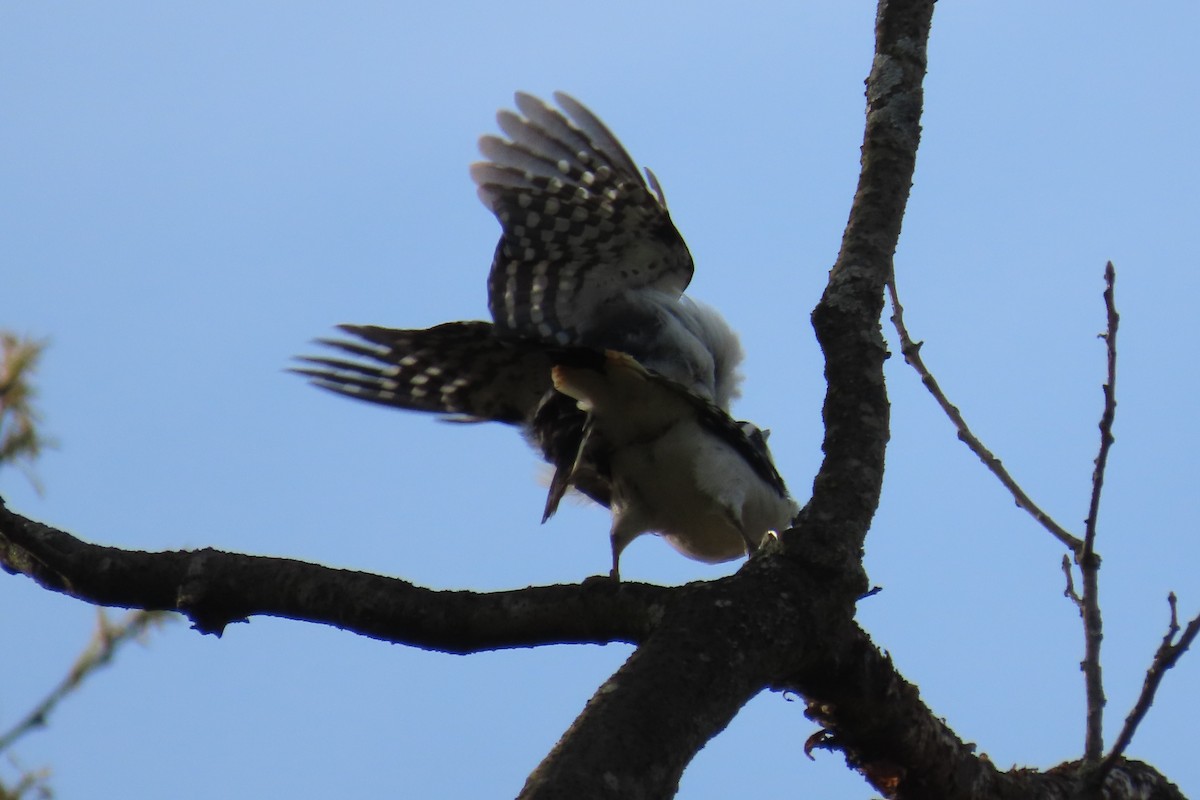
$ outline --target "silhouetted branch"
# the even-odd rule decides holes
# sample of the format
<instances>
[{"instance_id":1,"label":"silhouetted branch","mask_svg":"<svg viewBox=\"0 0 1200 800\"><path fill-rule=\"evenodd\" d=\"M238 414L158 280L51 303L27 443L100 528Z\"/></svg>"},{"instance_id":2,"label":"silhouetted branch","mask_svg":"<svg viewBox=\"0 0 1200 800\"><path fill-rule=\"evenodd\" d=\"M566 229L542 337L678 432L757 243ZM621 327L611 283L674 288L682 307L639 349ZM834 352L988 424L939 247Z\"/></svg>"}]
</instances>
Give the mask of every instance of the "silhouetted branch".
<instances>
[{"instance_id":1,"label":"silhouetted branch","mask_svg":"<svg viewBox=\"0 0 1200 800\"><path fill-rule=\"evenodd\" d=\"M1098 587L1100 560L1095 551L1099 507L1109 451L1114 440L1112 433L1116 407L1116 340L1119 322L1114 295L1115 271L1111 261L1106 264L1104 295L1107 324L1105 333L1107 378L1103 387L1104 407L1099 425L1101 439L1093 473L1092 489L1086 521L1083 546L1077 557L1082 576L1083 592L1079 606L1085 634L1085 657L1081 665L1085 678L1086 702L1086 717L1084 762L1093 764L1099 760L1103 752L1103 710L1106 703L1103 687L1100 655L1103 633Z\"/></svg>"},{"instance_id":2,"label":"silhouetted branch","mask_svg":"<svg viewBox=\"0 0 1200 800\"><path fill-rule=\"evenodd\" d=\"M1169 593L1168 598L1170 609L1169 625L1145 678L1142 690L1111 750L1099 767L1098 774L1101 779L1119 762L1137 730L1153 703L1155 695L1166 671L1173 667L1192 644L1200 631L1200 614L1190 621L1177 641L1175 637L1180 631L1177 615L1177 600L1174 593Z\"/></svg>"},{"instance_id":3,"label":"silhouetted branch","mask_svg":"<svg viewBox=\"0 0 1200 800\"><path fill-rule=\"evenodd\" d=\"M433 591L401 580L285 559L226 553L210 549L153 553L128 551L86 543L66 533L11 513L0 499L0 563L7 571L24 573L49 589L100 605L178 611L188 616L197 630L219 635L226 625L259 614L328 624L383 640L454 653L558 643L637 641L647 630L659 604L672 590L628 582L615 587L605 580L579 586L534 587L506 592Z\"/></svg>"},{"instance_id":4,"label":"silhouetted branch","mask_svg":"<svg viewBox=\"0 0 1200 800\"><path fill-rule=\"evenodd\" d=\"M904 309L899 300L896 282L893 277L887 284L893 309L892 321L900 339L902 355L907 363L914 367L922 382L955 426L959 438L983 463L1011 493L1017 505L1026 511L1041 525L1074 553L1079 553L1084 542L1068 532L1034 502L1024 491L994 454L975 436L957 407L949 401L936 379L925 364L920 354L923 343L913 341L904 322Z\"/></svg>"},{"instance_id":5,"label":"silhouetted branch","mask_svg":"<svg viewBox=\"0 0 1200 800\"><path fill-rule=\"evenodd\" d=\"M881 2L876 16L876 53L867 82L867 109L859 179L840 249L825 290L811 317L825 360L826 393L823 414L825 436L822 447L825 457L813 483L813 496L799 518L820 520L820 530L785 537L785 543L807 542L806 556L849 571L861 571L862 546L880 497L890 412L882 370L888 351L880 331L884 287L893 271L893 259L911 186L919 140L927 46L933 7L932 0L909 0L905 2ZM867 587L863 577L859 595Z\"/></svg>"},{"instance_id":6,"label":"silhouetted branch","mask_svg":"<svg viewBox=\"0 0 1200 800\"><path fill-rule=\"evenodd\" d=\"M531 776L525 796L626 797L640 786L648 797L669 797L693 752L722 728L745 702L763 688L791 689L806 696L810 716L824 727L823 739L835 746L888 798L926 798L938 779L953 778L945 798L1068 798L1078 785L1077 771L1000 773L934 715L853 620L854 597L844 594L845 582L818 565L800 565L777 544L769 545L733 577L670 589L605 581L486 594L421 590L402 581L286 560L206 551L154 553L131 552L85 544L64 533L0 509L0 562L6 569L33 572L43 585L89 601L142 606L168 604L198 620L198 628L211 630L248 614L267 614L330 624L378 638L453 652L554 641L638 640L642 646L610 680L606 681L555 750ZM1145 765L1118 759L1108 778L1109 798L1142 797L1151 786L1165 799L1180 796L1163 777Z\"/></svg>"}]
</instances>

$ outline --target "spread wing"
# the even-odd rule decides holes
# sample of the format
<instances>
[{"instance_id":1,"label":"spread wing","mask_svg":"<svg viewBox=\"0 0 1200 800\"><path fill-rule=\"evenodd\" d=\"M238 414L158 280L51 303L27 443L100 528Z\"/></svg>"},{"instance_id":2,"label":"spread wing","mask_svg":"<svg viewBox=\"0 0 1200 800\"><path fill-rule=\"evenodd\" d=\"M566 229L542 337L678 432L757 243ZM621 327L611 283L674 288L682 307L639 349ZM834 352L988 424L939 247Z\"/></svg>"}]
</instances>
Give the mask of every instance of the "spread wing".
<instances>
[{"instance_id":1,"label":"spread wing","mask_svg":"<svg viewBox=\"0 0 1200 800\"><path fill-rule=\"evenodd\" d=\"M338 328L353 339L320 339L321 344L338 351L338 356L308 356L297 359L304 365L290 370L309 379L313 385L341 395L390 407L443 414L456 421L497 421L521 426L526 437L556 469L545 517L552 516L569 484L602 505L609 506L611 494L605 453L597 452L588 462L573 468L584 434L585 416L574 400L553 390L551 367L564 359L570 362L597 357L592 351L564 349L536 340L496 336L493 324L481 321L449 322L427 329L406 330L373 326L343 325Z\"/></svg>"},{"instance_id":2,"label":"spread wing","mask_svg":"<svg viewBox=\"0 0 1200 800\"><path fill-rule=\"evenodd\" d=\"M554 94L561 111L528 94L518 93L515 101L520 114L504 110L496 118L508 139L485 135L479 145L487 161L474 164L470 170L483 203L497 216L503 229L488 279L489 307L498 331L536 337L561 345L591 345L586 332L601 316L611 317L630 292L656 290L677 298L689 284L693 271L692 257L668 214L661 191L650 172L648 184L626 151L601 121L578 101L563 93Z\"/></svg>"},{"instance_id":3,"label":"spread wing","mask_svg":"<svg viewBox=\"0 0 1200 800\"><path fill-rule=\"evenodd\" d=\"M350 397L399 408L447 414L461 420L481 421L486 420L517 424L528 424L551 386L550 369L554 365L545 343L495 336L492 323L469 321L444 323L427 329L403 330L373 326L343 325L338 328L356 339L320 340L323 344L341 351L342 357L301 357L305 366L293 369L321 388Z\"/></svg>"}]
</instances>

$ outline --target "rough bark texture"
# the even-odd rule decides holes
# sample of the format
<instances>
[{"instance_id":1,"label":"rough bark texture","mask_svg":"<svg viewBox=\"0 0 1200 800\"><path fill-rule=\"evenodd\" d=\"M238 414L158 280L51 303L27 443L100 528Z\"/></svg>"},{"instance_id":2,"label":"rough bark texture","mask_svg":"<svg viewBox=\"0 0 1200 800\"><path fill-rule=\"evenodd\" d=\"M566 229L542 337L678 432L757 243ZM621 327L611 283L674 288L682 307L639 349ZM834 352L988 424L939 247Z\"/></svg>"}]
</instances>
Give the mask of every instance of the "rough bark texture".
<instances>
[{"instance_id":1,"label":"rough bark texture","mask_svg":"<svg viewBox=\"0 0 1200 800\"><path fill-rule=\"evenodd\" d=\"M181 611L203 632L218 633L228 624L258 613L323 623L380 639L453 653L566 642L632 641L638 649L598 691L521 790L524 798L664 798L674 796L683 770L702 745L722 730L746 702L763 689L791 690L807 698L809 716L824 729L809 745L837 749L888 798L1070 798L1085 791L1076 763L1045 771L998 771L936 717L854 620L855 605L868 586L860 558L882 485L889 412L882 367L887 354L879 321L915 163L932 0L884 1L877 17L877 50L870 76L861 176L839 256L812 320L826 358L825 458L797 526L764 546L738 574L719 581L668 588L604 581L485 594L426 590L395 579L275 558L254 557L213 551L143 553L91 545L0 508L0 564L49 588L97 604ZM1102 793L1109 798L1178 798L1178 790L1144 763L1124 761L1110 774Z\"/></svg>"}]
</instances>

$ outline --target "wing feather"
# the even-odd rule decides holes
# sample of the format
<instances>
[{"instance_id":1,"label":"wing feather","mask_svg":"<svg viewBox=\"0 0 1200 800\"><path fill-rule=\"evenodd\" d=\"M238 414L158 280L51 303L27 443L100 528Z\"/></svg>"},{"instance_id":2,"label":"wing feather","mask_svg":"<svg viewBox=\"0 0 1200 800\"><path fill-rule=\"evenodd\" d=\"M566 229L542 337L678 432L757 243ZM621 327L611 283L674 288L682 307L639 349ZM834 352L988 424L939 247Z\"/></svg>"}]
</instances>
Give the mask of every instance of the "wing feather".
<instances>
[{"instance_id":1,"label":"wing feather","mask_svg":"<svg viewBox=\"0 0 1200 800\"><path fill-rule=\"evenodd\" d=\"M656 181L652 190L618 140L592 112L568 95L555 93L560 111L527 94L516 95L517 112L502 111L497 122L509 140L487 135L480 140L480 150L488 161L471 166L483 202L495 214L503 229L488 280L489 309L499 332L533 337L560 345L605 346L588 338L602 317L610 318L631 293L651 288L677 298L690 282L693 270L692 258L664 206Z\"/></svg>"},{"instance_id":2,"label":"wing feather","mask_svg":"<svg viewBox=\"0 0 1200 800\"><path fill-rule=\"evenodd\" d=\"M550 371L553 361L543 342L494 337L492 323L472 321L447 323L427 329L403 330L372 326L344 325L339 329L356 339L320 340L321 344L341 351L349 357L311 356L298 359L304 365L291 370L307 378L316 386L346 396L393 407L523 425L529 423L551 386Z\"/></svg>"}]
</instances>

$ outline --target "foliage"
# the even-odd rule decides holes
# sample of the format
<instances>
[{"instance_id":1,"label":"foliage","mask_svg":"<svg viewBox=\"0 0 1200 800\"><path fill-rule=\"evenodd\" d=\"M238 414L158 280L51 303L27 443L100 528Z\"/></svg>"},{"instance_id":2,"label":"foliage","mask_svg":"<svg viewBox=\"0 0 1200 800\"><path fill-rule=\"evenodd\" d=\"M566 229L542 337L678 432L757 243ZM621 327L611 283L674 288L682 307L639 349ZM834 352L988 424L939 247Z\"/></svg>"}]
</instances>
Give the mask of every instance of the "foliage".
<instances>
[{"instance_id":1,"label":"foliage","mask_svg":"<svg viewBox=\"0 0 1200 800\"><path fill-rule=\"evenodd\" d=\"M32 471L33 464L46 448L55 446L53 440L46 438L39 429L40 415L34 403L37 394L33 378L47 342L23 337L5 330L0 335L0 467L14 465L22 470L40 492L40 486Z\"/></svg>"}]
</instances>

